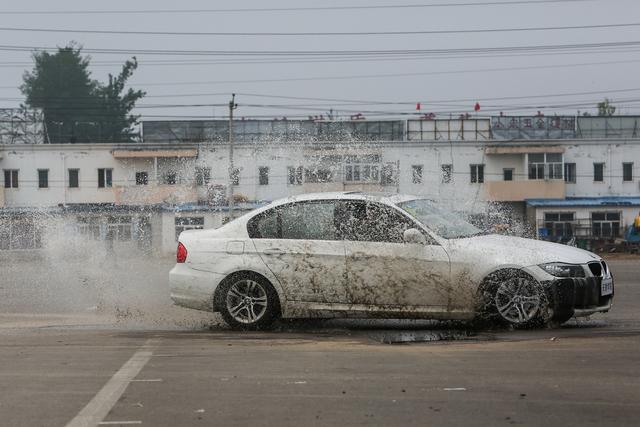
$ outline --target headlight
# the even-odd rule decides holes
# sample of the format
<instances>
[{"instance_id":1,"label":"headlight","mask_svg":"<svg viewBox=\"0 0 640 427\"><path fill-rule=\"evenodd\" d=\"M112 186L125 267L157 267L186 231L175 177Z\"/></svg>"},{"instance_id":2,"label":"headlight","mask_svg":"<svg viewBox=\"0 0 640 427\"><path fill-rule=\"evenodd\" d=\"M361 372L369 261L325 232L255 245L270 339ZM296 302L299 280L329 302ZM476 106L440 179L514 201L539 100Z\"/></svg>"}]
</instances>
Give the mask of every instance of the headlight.
<instances>
[{"instance_id":1,"label":"headlight","mask_svg":"<svg viewBox=\"0 0 640 427\"><path fill-rule=\"evenodd\" d=\"M538 266L549 274L556 277L585 277L584 269L580 265L576 265L560 263L545 263Z\"/></svg>"}]
</instances>

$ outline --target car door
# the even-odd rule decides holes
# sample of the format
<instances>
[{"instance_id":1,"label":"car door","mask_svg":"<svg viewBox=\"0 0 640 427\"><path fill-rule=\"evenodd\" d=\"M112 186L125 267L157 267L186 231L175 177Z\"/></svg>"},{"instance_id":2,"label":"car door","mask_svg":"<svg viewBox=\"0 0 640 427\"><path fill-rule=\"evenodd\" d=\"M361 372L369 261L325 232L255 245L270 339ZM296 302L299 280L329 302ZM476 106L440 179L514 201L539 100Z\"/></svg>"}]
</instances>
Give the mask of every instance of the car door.
<instances>
[{"instance_id":1,"label":"car door","mask_svg":"<svg viewBox=\"0 0 640 427\"><path fill-rule=\"evenodd\" d=\"M250 220L248 230L258 254L279 281L286 294L287 299L296 301L317 302L333 302L339 299L337 295L344 292L346 273L344 242L339 239L334 216L335 200L320 200L318 201L303 201L280 206L265 212Z\"/></svg>"},{"instance_id":2,"label":"car door","mask_svg":"<svg viewBox=\"0 0 640 427\"><path fill-rule=\"evenodd\" d=\"M450 262L446 250L425 232L427 243L404 243L403 232L412 227L424 232L415 222L392 207L379 203L364 201L349 201L343 203L340 215L343 216L341 232L345 242L347 281L347 296L350 303L357 304L388 306L447 306L449 297Z\"/></svg>"}]
</instances>

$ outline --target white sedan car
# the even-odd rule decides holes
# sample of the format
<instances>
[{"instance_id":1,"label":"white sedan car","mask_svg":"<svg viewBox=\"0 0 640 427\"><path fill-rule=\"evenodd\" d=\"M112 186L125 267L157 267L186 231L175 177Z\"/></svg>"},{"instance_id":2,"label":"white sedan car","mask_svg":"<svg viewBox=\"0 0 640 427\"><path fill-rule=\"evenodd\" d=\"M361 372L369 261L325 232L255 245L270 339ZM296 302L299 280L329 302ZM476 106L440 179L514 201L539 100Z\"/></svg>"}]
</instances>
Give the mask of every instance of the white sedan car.
<instances>
[{"instance_id":1,"label":"white sedan car","mask_svg":"<svg viewBox=\"0 0 640 427\"><path fill-rule=\"evenodd\" d=\"M195 309L220 312L229 326L246 329L265 328L278 318L378 317L468 320L479 317L511 325L527 325L564 322L572 317L609 311L613 297L613 280L607 264L597 255L577 248L530 239L486 234L453 214L440 209L432 201L405 195L380 196L355 192L312 194L283 199L251 212L217 229L182 232L179 238L176 265L170 273L171 297L176 304Z\"/></svg>"}]
</instances>

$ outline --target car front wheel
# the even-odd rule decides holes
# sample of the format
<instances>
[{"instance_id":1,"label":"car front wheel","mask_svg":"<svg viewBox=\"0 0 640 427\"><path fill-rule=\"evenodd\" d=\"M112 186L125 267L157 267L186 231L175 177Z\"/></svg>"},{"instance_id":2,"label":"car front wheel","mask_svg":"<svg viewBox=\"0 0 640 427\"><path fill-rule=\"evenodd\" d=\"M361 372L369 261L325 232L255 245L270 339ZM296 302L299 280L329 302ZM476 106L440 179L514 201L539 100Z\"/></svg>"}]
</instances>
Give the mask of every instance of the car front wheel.
<instances>
[{"instance_id":1,"label":"car front wheel","mask_svg":"<svg viewBox=\"0 0 640 427\"><path fill-rule=\"evenodd\" d=\"M519 270L506 270L495 273L487 279L483 294L483 305L482 310L484 317L502 324L517 326L540 326L547 322L546 316L548 311L548 300L543 288L534 278Z\"/></svg>"},{"instance_id":2,"label":"car front wheel","mask_svg":"<svg viewBox=\"0 0 640 427\"><path fill-rule=\"evenodd\" d=\"M232 328L250 330L267 329L279 315L280 311L278 298L277 294L269 282L261 276L250 274L238 274L229 278L222 283L217 304L223 318Z\"/></svg>"}]
</instances>

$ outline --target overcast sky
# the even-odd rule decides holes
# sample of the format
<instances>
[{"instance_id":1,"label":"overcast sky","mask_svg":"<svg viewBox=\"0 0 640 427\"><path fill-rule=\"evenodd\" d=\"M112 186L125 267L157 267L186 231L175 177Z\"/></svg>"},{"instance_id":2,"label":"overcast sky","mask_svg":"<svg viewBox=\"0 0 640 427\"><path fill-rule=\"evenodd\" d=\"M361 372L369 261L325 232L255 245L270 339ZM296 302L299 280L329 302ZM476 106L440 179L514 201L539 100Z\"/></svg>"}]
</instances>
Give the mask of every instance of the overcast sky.
<instances>
[{"instance_id":1,"label":"overcast sky","mask_svg":"<svg viewBox=\"0 0 640 427\"><path fill-rule=\"evenodd\" d=\"M210 104L227 104L231 92L237 93L238 116L290 117L323 114L333 105L340 115L367 110L366 117L377 117L376 112L416 113L415 102L421 102L421 113L435 111L443 116L471 111L476 100L482 105L480 113L488 115L501 110L506 113L533 114L539 109L548 114L592 110L595 103L608 95L623 113L640 113L639 44L554 52L534 50L500 56L469 53L442 54L442 49L479 49L495 47L640 42L640 26L560 30L438 34L334 36L209 36L60 33L0 30L1 46L61 47L73 40L88 49L207 51L201 56L137 53L140 65L130 82L133 87L146 90L148 95L139 105L163 107L137 109L143 118L227 116L227 108ZM1 3L0 28L193 32L373 32L462 30L640 24L640 2L632 0L598 0L473 6L429 7L400 7L373 9L302 10L126 14L11 14L6 12L114 10L289 8L348 6L473 3L483 0L385 0L263 1L253 0L221 1L128 1L112 0L107 2L29 0ZM339 51L392 50L398 58L354 58L351 54L328 63L292 55L282 59L287 63L266 63L254 55L231 58L211 55L211 51ZM31 66L31 52L0 50L0 108L20 105L22 73ZM116 73L131 53L92 53L93 78L104 81L108 72ZM367 104L332 101L259 97L255 95L273 95L291 97L375 101ZM436 53L409 58L398 50L435 49ZM187 104L208 104L201 107L183 107ZM379 102L407 103L385 105ZM237 64L238 60L255 63Z\"/></svg>"}]
</instances>

